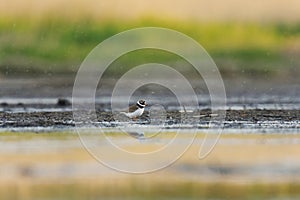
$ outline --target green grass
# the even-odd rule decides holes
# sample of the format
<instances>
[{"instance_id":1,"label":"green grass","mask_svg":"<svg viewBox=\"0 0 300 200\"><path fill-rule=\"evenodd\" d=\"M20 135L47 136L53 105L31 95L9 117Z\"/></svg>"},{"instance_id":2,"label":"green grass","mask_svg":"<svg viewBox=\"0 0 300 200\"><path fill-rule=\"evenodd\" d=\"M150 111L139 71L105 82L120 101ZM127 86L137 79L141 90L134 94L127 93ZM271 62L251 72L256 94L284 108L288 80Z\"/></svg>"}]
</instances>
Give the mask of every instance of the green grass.
<instances>
[{"instance_id":1,"label":"green grass","mask_svg":"<svg viewBox=\"0 0 300 200\"><path fill-rule=\"evenodd\" d=\"M246 76L257 75L273 75L288 74L292 75L296 72L299 72L296 67L300 63L300 59L298 55L300 51L300 24L262 24L229 22L223 23L205 23L185 21L163 20L158 20L151 18L147 18L134 21L125 21L119 22L111 20L98 20L90 18L83 18L71 20L61 19L53 17L46 17L39 20L31 20L24 18L1 18L0 23L0 73L4 75L11 76L25 75L32 76L32 74L45 75L50 74L75 73L83 60L92 49L102 41L111 36L118 33L132 28L150 26L156 26L170 28L184 33L196 40L205 48L215 61L223 74L228 75L232 73L238 73ZM155 60L158 56L153 53L151 59L148 54L143 55L139 53L128 58L123 64L131 67L142 62ZM159 55L158 58L169 63L173 63L177 60L168 55Z\"/></svg>"}]
</instances>

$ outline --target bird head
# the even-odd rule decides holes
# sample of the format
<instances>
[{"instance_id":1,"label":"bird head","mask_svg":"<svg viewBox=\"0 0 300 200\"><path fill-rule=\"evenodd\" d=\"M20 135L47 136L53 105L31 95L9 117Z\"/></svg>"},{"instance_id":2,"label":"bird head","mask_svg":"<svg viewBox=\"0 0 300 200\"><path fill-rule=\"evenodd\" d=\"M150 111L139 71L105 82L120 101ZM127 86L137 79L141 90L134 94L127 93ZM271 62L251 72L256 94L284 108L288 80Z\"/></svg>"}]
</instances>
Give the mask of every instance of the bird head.
<instances>
[{"instance_id":1,"label":"bird head","mask_svg":"<svg viewBox=\"0 0 300 200\"><path fill-rule=\"evenodd\" d=\"M141 108L145 108L146 104L147 105L145 101L146 100L140 100L138 101L137 102L137 106Z\"/></svg>"}]
</instances>

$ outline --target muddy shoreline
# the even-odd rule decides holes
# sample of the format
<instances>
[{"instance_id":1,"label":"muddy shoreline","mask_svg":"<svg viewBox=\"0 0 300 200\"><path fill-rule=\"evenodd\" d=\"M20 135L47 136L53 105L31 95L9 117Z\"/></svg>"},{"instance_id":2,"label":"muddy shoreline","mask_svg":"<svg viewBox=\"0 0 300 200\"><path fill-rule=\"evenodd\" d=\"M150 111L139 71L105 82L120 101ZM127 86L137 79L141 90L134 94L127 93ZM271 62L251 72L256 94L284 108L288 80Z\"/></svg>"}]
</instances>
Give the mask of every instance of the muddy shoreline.
<instances>
[{"instance_id":1,"label":"muddy shoreline","mask_svg":"<svg viewBox=\"0 0 300 200\"><path fill-rule=\"evenodd\" d=\"M0 80L0 131L13 130L17 130L21 131L28 127L38 131L37 127L46 128L50 131L54 131L73 128L75 124L73 117L71 101L74 77L64 77L16 79L4 79ZM224 82L226 90L227 100L226 107L220 109L226 109L226 116L224 126L227 129L237 129L242 130L246 129L269 130L273 129L280 131L291 130L294 132L300 132L300 87L298 81L286 83L282 80L271 81L259 80L225 79ZM96 92L99 101L96 101L97 117L98 126L103 127L118 127L122 122L115 121L109 109L111 82L109 81L103 86L106 90ZM207 129L209 123L211 119L210 102L210 97L204 86L195 84L199 100L200 111L190 118L189 123L190 127L200 129ZM164 127L169 128L176 128L181 119L181 113L173 98L157 94L157 96L150 96L164 106L167 112L167 116ZM147 109L145 113L136 123L143 126L150 124L149 109ZM138 94L133 99L141 97L145 97L147 92Z\"/></svg>"},{"instance_id":2,"label":"muddy shoreline","mask_svg":"<svg viewBox=\"0 0 300 200\"><path fill-rule=\"evenodd\" d=\"M228 129L233 128L241 129L245 128L264 129L292 129L296 131L300 131L300 110L275 110L254 109L250 110L226 110L226 115L224 127ZM38 127L61 128L63 129L75 127L75 122L73 118L73 113L70 107L68 107L69 111L49 112L24 112L16 113L7 111L5 112L0 112L0 118L2 119L0 123L0 129L20 128L31 127ZM208 127L209 122L213 119L211 115L211 110L207 109L193 113L188 122L193 128L204 129ZM116 127L123 121L116 121L111 112L100 110L96 111L98 126L103 127ZM182 116L182 112L178 111L167 111L166 119L164 123L164 127L175 127L181 123ZM148 125L151 123L149 111L145 111L138 121L133 122L142 125ZM52 107L48 105L49 108Z\"/></svg>"}]
</instances>

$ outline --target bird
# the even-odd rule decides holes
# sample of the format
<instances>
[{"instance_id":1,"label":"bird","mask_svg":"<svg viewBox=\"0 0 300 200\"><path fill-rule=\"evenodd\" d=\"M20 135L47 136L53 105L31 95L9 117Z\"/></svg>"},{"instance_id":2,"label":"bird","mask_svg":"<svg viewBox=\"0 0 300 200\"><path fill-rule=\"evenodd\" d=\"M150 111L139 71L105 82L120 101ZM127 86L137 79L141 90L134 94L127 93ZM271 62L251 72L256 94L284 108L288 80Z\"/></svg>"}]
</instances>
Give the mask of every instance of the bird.
<instances>
[{"instance_id":1,"label":"bird","mask_svg":"<svg viewBox=\"0 0 300 200\"><path fill-rule=\"evenodd\" d=\"M135 120L143 114L144 110L144 109L147 104L145 100L138 100L135 105L130 106L128 110L128 112L120 112L129 118L131 118L131 119Z\"/></svg>"}]
</instances>

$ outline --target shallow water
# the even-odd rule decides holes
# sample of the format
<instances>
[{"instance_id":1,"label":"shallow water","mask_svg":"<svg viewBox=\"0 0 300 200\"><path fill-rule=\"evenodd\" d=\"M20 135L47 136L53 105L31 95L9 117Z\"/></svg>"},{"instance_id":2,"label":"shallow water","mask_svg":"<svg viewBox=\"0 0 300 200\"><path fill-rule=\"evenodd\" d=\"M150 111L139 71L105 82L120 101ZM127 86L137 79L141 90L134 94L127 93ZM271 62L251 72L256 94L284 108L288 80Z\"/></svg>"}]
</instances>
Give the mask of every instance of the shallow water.
<instances>
[{"instance_id":1,"label":"shallow water","mask_svg":"<svg viewBox=\"0 0 300 200\"><path fill-rule=\"evenodd\" d=\"M251 95L246 97L227 97L225 107L217 107L214 109L237 110L262 109L277 110L287 110L300 109L300 96L295 96L291 97L289 96L267 95L258 96L254 95ZM59 107L57 104L58 98L19 98L0 98L0 112L49 112L51 111L56 112L70 110L70 108L63 107ZM111 102L111 97L101 97L100 99L96 99L95 102L96 105L101 105L105 111L109 111L109 107ZM210 96L206 95L202 95L201 97L197 97L200 99L199 110L210 109ZM169 103L165 109L170 110L178 110L176 103L173 98L163 97L163 101L167 101ZM72 97L67 97L63 99L67 99L71 104L72 100ZM161 102L149 102L155 104ZM86 100L82 99L83 103ZM123 100L121 97L119 101Z\"/></svg>"},{"instance_id":2,"label":"shallow water","mask_svg":"<svg viewBox=\"0 0 300 200\"><path fill-rule=\"evenodd\" d=\"M187 153L188 163L184 158L171 167L166 168L167 171L176 172L176 174L184 174L185 179L192 179L197 177L204 181L207 177L209 181L221 181L218 179L225 175L220 172L223 168L228 170L226 175L232 178L242 176L249 181L254 181L259 179L263 179L267 181L288 180L300 181L300 161L296 158L300 141L300 137L295 135L283 136L269 135L261 137L259 133L253 136L247 135L242 136L238 135L228 135L220 138L215 149L216 155L228 157L226 151L234 151L234 149L252 149L254 151L267 150L259 156L246 157L253 153L244 150L241 153L245 156L244 160L232 160L231 156L224 160L213 155L198 161L197 152L203 143L203 131L195 135L185 135L177 136L183 145L189 142L191 137L195 137L194 141L191 147L192 154ZM78 136L72 133L68 133L63 136L40 135L36 137L27 137L23 134L15 133L10 135L2 136L0 142L0 155L4 156L0 161L0 177L7 176L11 178L19 175L18 171L20 167L29 165L32 171L31 175L35 178L54 177L60 177L69 176L72 172L72 178L91 177L108 173L116 174L108 168L103 166L89 155ZM110 133L105 136L121 148L133 146L137 152L146 147L153 146L160 149L160 145L168 145L171 139L175 136L171 131L167 132L163 131L154 137L134 138L128 135L118 133L117 137L110 129ZM86 143L89 139L93 146L107 152L108 148L102 137L95 135L81 136ZM289 151L290 153L284 154L272 155L272 149L286 147L290 145L290 149L282 149L282 151ZM49 165L46 157L40 157L40 155L49 155ZM213 143L213 139L207 139L206 144ZM12 162L4 162L3 158L11 159ZM221 159L216 164L214 159ZM76 159L77 155L83 158ZM163 155L158 159L164 159ZM66 152L66 155L60 153ZM41 159L35 160L35 157ZM119 162L123 162L120 158ZM27 160L32 162L27 163Z\"/></svg>"}]
</instances>

